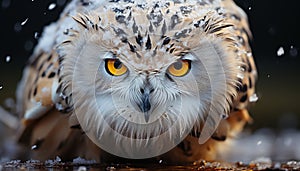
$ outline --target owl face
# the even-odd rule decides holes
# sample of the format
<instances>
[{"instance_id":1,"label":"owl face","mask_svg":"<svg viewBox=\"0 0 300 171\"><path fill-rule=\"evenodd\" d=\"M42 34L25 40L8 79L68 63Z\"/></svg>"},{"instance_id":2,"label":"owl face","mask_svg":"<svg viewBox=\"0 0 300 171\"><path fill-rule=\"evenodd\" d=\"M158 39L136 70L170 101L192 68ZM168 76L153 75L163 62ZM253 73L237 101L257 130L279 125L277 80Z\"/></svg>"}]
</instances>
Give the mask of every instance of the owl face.
<instances>
[{"instance_id":1,"label":"owl face","mask_svg":"<svg viewBox=\"0 0 300 171\"><path fill-rule=\"evenodd\" d=\"M115 12L115 7L102 7L94 11L89 15L80 15L74 19L78 26L71 33L70 40L65 41L59 48L60 54L63 58L62 65L62 74L65 86L72 95L72 101L75 113L83 129L95 143L104 149L111 148L111 141L123 142L125 147L124 139L129 140L131 144L136 142L130 154L135 157L141 148L149 145L156 149L160 148L166 150L157 150L160 154L167 151L181 141L192 130L200 132L203 123L208 120L214 129L222 117L228 113L231 96L235 95L236 77L241 72L238 67L241 63L234 55L235 47L231 40L229 25L224 24L219 15L210 11L203 14L198 13L190 16L177 15L181 8L173 3L173 11L168 13L162 13L168 9L166 5L160 9L132 7L136 4L129 4L134 10L127 11L125 5L122 14ZM157 144L157 137L161 142ZM106 11L101 14L97 11Z\"/></svg>"}]
</instances>

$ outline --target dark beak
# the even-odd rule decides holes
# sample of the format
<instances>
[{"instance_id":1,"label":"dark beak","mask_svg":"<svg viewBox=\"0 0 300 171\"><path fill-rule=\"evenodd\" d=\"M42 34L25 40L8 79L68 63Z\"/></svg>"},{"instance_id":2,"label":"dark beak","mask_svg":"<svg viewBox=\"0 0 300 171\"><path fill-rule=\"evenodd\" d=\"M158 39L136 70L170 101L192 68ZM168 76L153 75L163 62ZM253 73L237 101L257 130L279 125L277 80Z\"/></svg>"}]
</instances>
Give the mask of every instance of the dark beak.
<instances>
[{"instance_id":1,"label":"dark beak","mask_svg":"<svg viewBox=\"0 0 300 171\"><path fill-rule=\"evenodd\" d=\"M149 86L145 86L144 88L140 90L142 95L141 98L141 103L139 105L140 110L144 113L145 121L148 122L149 120L149 112L147 112L151 109L150 98L150 94L152 93L153 89L152 90Z\"/></svg>"}]
</instances>

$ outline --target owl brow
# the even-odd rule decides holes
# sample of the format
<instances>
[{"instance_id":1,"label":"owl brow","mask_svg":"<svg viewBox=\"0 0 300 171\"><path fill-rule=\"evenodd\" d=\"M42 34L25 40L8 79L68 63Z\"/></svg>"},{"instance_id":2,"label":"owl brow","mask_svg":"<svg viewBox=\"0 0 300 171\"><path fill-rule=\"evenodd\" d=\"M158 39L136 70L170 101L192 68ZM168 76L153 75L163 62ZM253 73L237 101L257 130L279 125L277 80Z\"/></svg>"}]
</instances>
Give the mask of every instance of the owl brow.
<instances>
[{"instance_id":1,"label":"owl brow","mask_svg":"<svg viewBox=\"0 0 300 171\"><path fill-rule=\"evenodd\" d=\"M111 51L109 51L104 55L103 59L117 59L118 58L116 54Z\"/></svg>"},{"instance_id":2,"label":"owl brow","mask_svg":"<svg viewBox=\"0 0 300 171\"><path fill-rule=\"evenodd\" d=\"M186 52L186 53L179 58L179 59L184 60L188 60L192 61L196 59L195 58L193 54L194 53L188 52Z\"/></svg>"}]
</instances>

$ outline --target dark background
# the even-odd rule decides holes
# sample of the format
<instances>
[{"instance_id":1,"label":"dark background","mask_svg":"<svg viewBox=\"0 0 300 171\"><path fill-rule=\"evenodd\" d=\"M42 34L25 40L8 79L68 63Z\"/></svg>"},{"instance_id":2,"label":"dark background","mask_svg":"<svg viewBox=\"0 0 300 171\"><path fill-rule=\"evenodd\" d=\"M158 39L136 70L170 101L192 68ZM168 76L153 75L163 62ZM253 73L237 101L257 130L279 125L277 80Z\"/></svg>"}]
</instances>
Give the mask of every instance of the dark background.
<instances>
[{"instance_id":1,"label":"dark background","mask_svg":"<svg viewBox=\"0 0 300 171\"><path fill-rule=\"evenodd\" d=\"M255 121L251 127L253 129L264 127L271 127L275 129L290 128L300 128L300 42L300 17L299 0L274 0L270 1L254 0L237 0L236 2L247 12L254 38L252 44L254 54L259 73L259 79L257 85L257 92L259 99L257 103L251 107L251 113ZM48 24L57 19L67 0L0 0L0 39L1 43L0 50L0 105L5 105L5 98L14 98L15 91L18 81L21 77L22 70L35 45L42 31L43 26ZM277 56L277 50L282 46L285 52L283 56ZM48 10L48 6L52 3L56 3L56 7L52 10ZM20 24L28 18L27 22L23 26ZM9 62L6 61L8 55L11 57Z\"/></svg>"}]
</instances>

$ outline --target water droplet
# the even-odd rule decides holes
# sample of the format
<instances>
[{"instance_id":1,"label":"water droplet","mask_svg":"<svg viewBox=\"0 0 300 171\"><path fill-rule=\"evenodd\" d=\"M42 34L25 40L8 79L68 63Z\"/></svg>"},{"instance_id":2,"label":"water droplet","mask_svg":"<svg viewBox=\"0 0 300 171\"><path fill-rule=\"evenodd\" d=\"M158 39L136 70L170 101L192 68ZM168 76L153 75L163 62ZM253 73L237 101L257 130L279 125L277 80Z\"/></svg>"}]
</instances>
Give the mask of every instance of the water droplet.
<instances>
[{"instance_id":1,"label":"water droplet","mask_svg":"<svg viewBox=\"0 0 300 171\"><path fill-rule=\"evenodd\" d=\"M281 47L277 50L277 56L281 56L284 55L285 51L284 53L284 49L285 48Z\"/></svg>"},{"instance_id":2,"label":"water droplet","mask_svg":"<svg viewBox=\"0 0 300 171\"><path fill-rule=\"evenodd\" d=\"M254 94L250 96L249 101L252 102L256 102L258 99L257 93L256 95L254 92Z\"/></svg>"},{"instance_id":3,"label":"water droplet","mask_svg":"<svg viewBox=\"0 0 300 171\"><path fill-rule=\"evenodd\" d=\"M6 56L6 61L7 63L10 62L11 58L11 56Z\"/></svg>"},{"instance_id":4,"label":"water droplet","mask_svg":"<svg viewBox=\"0 0 300 171\"><path fill-rule=\"evenodd\" d=\"M48 10L53 10L56 6L56 4L55 3L51 3L48 7Z\"/></svg>"},{"instance_id":5,"label":"water droplet","mask_svg":"<svg viewBox=\"0 0 300 171\"><path fill-rule=\"evenodd\" d=\"M21 26L24 26L27 22L29 18L26 18L22 23L21 21Z\"/></svg>"},{"instance_id":6,"label":"water droplet","mask_svg":"<svg viewBox=\"0 0 300 171\"><path fill-rule=\"evenodd\" d=\"M289 52L291 57L296 57L298 55L298 51L297 48L296 48L293 46L291 46Z\"/></svg>"}]
</instances>

